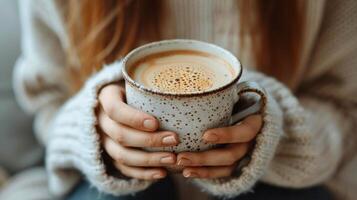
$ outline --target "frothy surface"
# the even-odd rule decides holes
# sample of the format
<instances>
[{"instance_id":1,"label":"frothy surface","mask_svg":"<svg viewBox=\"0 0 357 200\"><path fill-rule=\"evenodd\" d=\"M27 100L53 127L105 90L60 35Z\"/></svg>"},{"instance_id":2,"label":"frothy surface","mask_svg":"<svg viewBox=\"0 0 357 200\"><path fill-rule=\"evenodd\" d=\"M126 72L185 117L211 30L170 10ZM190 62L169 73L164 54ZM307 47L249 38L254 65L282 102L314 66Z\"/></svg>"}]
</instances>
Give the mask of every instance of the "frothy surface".
<instances>
[{"instance_id":1,"label":"frothy surface","mask_svg":"<svg viewBox=\"0 0 357 200\"><path fill-rule=\"evenodd\" d=\"M197 51L170 51L168 52L160 53L148 56L136 62L129 72L129 75L132 79L148 88L153 88L162 92L181 93L188 93L208 91L222 86L230 82L233 78L235 74L234 70L226 61L219 57L211 54Z\"/></svg>"}]
</instances>

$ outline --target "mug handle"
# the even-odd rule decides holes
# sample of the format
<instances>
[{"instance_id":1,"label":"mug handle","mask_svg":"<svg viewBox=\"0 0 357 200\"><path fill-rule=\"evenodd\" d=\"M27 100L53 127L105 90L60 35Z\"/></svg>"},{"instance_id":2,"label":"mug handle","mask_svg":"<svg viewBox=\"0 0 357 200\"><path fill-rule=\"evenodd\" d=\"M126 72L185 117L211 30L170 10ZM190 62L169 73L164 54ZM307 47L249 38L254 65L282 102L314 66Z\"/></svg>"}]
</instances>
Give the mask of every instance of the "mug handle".
<instances>
[{"instance_id":1,"label":"mug handle","mask_svg":"<svg viewBox=\"0 0 357 200\"><path fill-rule=\"evenodd\" d=\"M229 123L231 125L232 125L242 120L248 116L253 114L260 113L265 109L265 106L267 101L267 97L266 92L258 83L251 81L247 81L245 82L239 83L237 86L237 95L234 101L237 103L242 95L246 93L255 93L260 97L254 104L247 108L231 116Z\"/></svg>"}]
</instances>

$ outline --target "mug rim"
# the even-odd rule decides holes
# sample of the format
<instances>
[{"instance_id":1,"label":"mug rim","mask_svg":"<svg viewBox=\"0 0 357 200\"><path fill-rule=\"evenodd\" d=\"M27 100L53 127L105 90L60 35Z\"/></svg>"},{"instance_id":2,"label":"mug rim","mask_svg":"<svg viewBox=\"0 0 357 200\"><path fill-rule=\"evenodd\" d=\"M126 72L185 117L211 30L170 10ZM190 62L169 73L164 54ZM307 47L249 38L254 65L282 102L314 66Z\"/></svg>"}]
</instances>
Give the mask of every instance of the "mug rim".
<instances>
[{"instance_id":1,"label":"mug rim","mask_svg":"<svg viewBox=\"0 0 357 200\"><path fill-rule=\"evenodd\" d=\"M211 94L221 91L237 83L241 76L242 75L243 67L238 58L229 51L217 45L197 40L185 39L171 39L167 40L163 40L149 43L136 48L131 51L123 58L122 63L122 73L125 80L131 85L142 91L150 93L164 96L181 97L187 97L200 96L204 95ZM203 91L199 91L187 93L178 93L161 91L146 87L134 80L129 76L127 72L127 68L126 64L130 57L131 57L136 53L145 49L149 47L155 46L159 46L165 44L171 44L174 43L196 43L202 45L206 45L223 52L227 54L233 58L233 62L237 64L239 68L239 71L231 81L219 87L215 88L211 90Z\"/></svg>"}]
</instances>

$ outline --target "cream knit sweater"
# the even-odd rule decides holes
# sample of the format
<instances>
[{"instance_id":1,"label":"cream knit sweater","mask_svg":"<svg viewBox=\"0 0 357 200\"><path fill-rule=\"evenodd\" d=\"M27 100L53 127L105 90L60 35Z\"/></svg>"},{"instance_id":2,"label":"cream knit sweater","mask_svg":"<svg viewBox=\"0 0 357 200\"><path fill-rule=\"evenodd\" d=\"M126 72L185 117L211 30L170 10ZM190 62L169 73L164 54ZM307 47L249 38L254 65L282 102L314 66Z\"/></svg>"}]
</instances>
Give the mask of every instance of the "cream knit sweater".
<instances>
[{"instance_id":1,"label":"cream knit sweater","mask_svg":"<svg viewBox=\"0 0 357 200\"><path fill-rule=\"evenodd\" d=\"M296 188L311 186L317 184L326 183L343 198L356 196L357 180L352 178L357 170L351 163L356 163L357 125L357 43L357 0L314 0L308 1L306 29L306 37L304 41L301 62L303 66L297 77L294 93L274 79L248 69L244 71L243 79L256 81L268 90L268 102L264 114L264 126L256 139L256 144L249 164L243 168L241 175L222 179L194 179L195 183L210 194L227 197L233 197L250 190L257 181L261 181L278 186ZM78 94L70 97L64 50L68 47L68 38L64 25L65 1L55 0L20 0L22 27L22 47L23 53L16 64L14 74L14 86L18 101L25 110L36 115L34 126L39 140L47 147L46 164L50 191L56 195L63 195L69 192L83 175L90 183L101 191L117 195L131 194L147 188L152 182L134 179L122 179L110 176L106 171L101 156L99 136L95 128L97 121L94 111L98 103L97 96L99 89L104 85L121 79L120 62L111 64L90 78ZM215 43L230 50L242 59L244 63L254 65L249 56L249 50L239 51L239 41L235 0L216 1L212 0L169 0L165 1L168 12L163 28L164 38L192 38Z\"/></svg>"}]
</instances>

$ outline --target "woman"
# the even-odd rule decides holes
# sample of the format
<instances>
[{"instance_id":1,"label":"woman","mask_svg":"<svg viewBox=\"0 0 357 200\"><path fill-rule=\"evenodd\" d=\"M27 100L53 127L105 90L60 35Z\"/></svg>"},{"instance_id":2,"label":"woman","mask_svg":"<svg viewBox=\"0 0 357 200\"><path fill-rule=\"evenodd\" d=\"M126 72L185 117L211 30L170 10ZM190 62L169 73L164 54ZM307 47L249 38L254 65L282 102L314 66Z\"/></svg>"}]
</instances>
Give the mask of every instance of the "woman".
<instances>
[{"instance_id":1,"label":"woman","mask_svg":"<svg viewBox=\"0 0 357 200\"><path fill-rule=\"evenodd\" d=\"M136 199L153 197L158 194L166 199L174 197L160 192L171 190L171 183L162 165L177 164L184 166L182 176L191 179L206 192L215 196L233 198L250 190L258 182L255 193L241 196L251 199L258 199L279 196L284 199L305 199L329 198L329 194L322 188L295 190L282 188L302 188L327 183L336 191L345 196L351 183L344 185L346 171L353 158L357 137L354 133L356 121L357 86L354 82L356 75L357 52L356 1L351 0L311 1L258 0L250 1L195 1L183 0L155 1L113 1L109 0L87 1L42 1L29 0L21 2L21 9L23 33L23 55L16 64L14 85L19 102L28 111L36 114L35 127L39 139L47 148L46 160L50 189L52 193L72 199L86 199L99 197L113 199L117 196ZM203 152L174 154L165 152L148 153L137 148L148 146L172 146L179 142L175 133L157 131L158 123L155 118L125 104L125 94L121 85L120 62L115 62L136 46L150 41L171 38L188 38L212 42L230 50L240 58L247 67L243 79L256 81L267 89L268 96L267 112L247 117L241 124L209 130L204 133L203 139L212 143L230 144L221 149L216 149ZM250 160L239 174L235 170L240 159L250 151ZM165 179L150 186L157 179ZM81 177L85 179L76 187ZM136 197L127 196L138 192Z\"/></svg>"}]
</instances>

